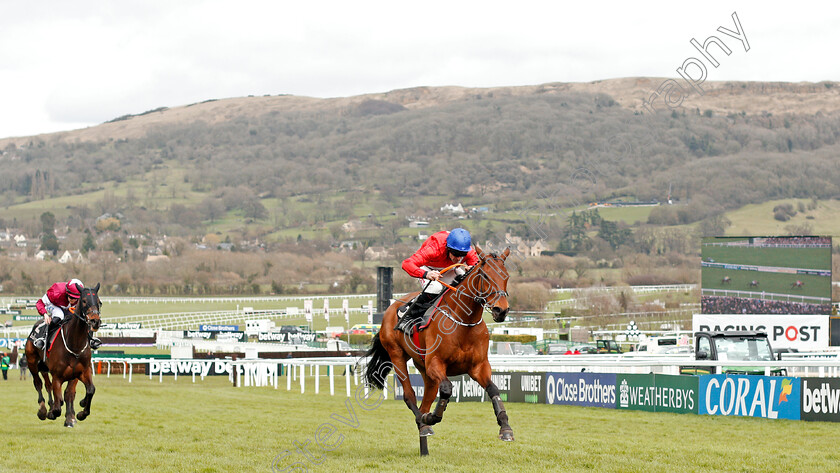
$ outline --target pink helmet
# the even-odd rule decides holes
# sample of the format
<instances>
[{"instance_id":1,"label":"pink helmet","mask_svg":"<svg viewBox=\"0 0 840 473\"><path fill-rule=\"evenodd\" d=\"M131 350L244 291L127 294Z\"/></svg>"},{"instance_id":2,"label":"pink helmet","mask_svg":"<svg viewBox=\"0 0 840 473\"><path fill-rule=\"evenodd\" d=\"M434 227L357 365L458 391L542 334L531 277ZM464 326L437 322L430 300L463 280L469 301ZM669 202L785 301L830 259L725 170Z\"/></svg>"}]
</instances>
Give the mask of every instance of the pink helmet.
<instances>
[{"instance_id":1,"label":"pink helmet","mask_svg":"<svg viewBox=\"0 0 840 473\"><path fill-rule=\"evenodd\" d=\"M84 287L83 283L79 280L74 278L67 282L66 286L67 296L74 298L80 298L80 292L77 286Z\"/></svg>"}]
</instances>

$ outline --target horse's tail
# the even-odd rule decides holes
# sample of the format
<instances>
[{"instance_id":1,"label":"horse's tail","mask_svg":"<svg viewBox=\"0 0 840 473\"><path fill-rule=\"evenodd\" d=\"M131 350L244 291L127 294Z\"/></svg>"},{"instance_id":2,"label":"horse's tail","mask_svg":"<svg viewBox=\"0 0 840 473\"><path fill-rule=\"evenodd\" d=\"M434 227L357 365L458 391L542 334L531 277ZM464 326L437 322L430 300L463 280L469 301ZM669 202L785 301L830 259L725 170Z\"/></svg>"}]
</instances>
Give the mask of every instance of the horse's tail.
<instances>
[{"instance_id":1,"label":"horse's tail","mask_svg":"<svg viewBox=\"0 0 840 473\"><path fill-rule=\"evenodd\" d=\"M365 354L369 359L365 368L365 379L368 386L374 387L380 389L384 389L385 380L393 365L390 361L390 356L382 344L378 333L373 337L371 347Z\"/></svg>"}]
</instances>

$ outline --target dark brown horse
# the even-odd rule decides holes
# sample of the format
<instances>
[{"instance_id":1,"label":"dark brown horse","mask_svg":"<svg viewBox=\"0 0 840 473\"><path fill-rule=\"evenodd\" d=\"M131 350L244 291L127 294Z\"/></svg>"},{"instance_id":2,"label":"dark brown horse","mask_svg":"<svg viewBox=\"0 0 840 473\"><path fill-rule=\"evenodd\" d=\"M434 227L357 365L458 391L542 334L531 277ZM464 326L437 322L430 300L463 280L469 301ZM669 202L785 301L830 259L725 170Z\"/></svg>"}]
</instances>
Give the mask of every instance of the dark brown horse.
<instances>
[{"instance_id":1,"label":"dark brown horse","mask_svg":"<svg viewBox=\"0 0 840 473\"><path fill-rule=\"evenodd\" d=\"M751 282L749 284L750 287L757 287L759 286L759 282L756 280L751 280Z\"/></svg>"},{"instance_id":2,"label":"dark brown horse","mask_svg":"<svg viewBox=\"0 0 840 473\"><path fill-rule=\"evenodd\" d=\"M427 436L434 434L431 426L441 421L452 392L452 384L447 377L466 373L484 388L492 402L497 421L500 428L499 439L511 442L514 438L498 389L491 380L491 368L488 357L489 332L483 320L483 309L487 306L496 322L503 322L508 312L507 289L508 273L503 263L511 251L507 248L501 255L487 254L475 245L479 261L458 285L444 293L428 327L419 334L419 341L416 346L409 336L394 329L398 320L397 309L417 293L409 295L391 305L384 313L381 329L375 337L367 354L370 358L366 367L365 377L369 385L381 389L389 371L393 368L403 387L405 403L413 413L419 430L421 455L428 455ZM409 380L407 363L410 358L423 377L425 389L421 405L417 406L416 397ZM433 412L430 407L439 393L440 398Z\"/></svg>"},{"instance_id":3,"label":"dark brown horse","mask_svg":"<svg viewBox=\"0 0 840 473\"><path fill-rule=\"evenodd\" d=\"M805 283L800 280L798 280L792 283L791 284L791 289L798 288L803 288Z\"/></svg>"},{"instance_id":4,"label":"dark brown horse","mask_svg":"<svg viewBox=\"0 0 840 473\"><path fill-rule=\"evenodd\" d=\"M62 404L66 401L67 409L64 426L73 427L77 419L82 422L90 413L90 407L95 388L92 382L91 350L89 344L89 332L98 330L100 323L100 314L101 302L98 296L99 283L93 288L79 288L81 296L75 306L65 314L65 323L61 326L52 340L47 340L46 362L42 356L42 352L35 348L31 335L27 340L25 350L29 369L32 374L35 388L39 396L38 402L40 406L38 416L42 421L46 418L53 420L60 416ZM76 418L74 407L76 385L80 379L85 386L86 394L80 404L83 409ZM42 392L42 383L39 372L48 388L50 407L48 412ZM66 381L67 385L62 399L61 388Z\"/></svg>"},{"instance_id":5,"label":"dark brown horse","mask_svg":"<svg viewBox=\"0 0 840 473\"><path fill-rule=\"evenodd\" d=\"M730 284L731 282L731 278L728 276L724 276L726 277L722 278L721 284Z\"/></svg>"}]
</instances>

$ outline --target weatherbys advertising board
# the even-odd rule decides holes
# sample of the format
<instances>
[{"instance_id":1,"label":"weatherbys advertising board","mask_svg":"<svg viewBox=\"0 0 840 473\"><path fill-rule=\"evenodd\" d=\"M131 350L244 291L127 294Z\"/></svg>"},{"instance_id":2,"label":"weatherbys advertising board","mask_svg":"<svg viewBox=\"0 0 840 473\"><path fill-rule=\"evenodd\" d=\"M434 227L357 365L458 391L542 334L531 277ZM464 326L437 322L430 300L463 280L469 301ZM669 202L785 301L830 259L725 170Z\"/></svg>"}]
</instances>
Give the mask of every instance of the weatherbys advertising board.
<instances>
[{"instance_id":1,"label":"weatherbys advertising board","mask_svg":"<svg viewBox=\"0 0 840 473\"><path fill-rule=\"evenodd\" d=\"M685 376L642 374L616 374L616 385L618 392L617 409L643 410L653 412L692 413L698 414L699 379L695 376Z\"/></svg>"},{"instance_id":2,"label":"weatherbys advertising board","mask_svg":"<svg viewBox=\"0 0 840 473\"><path fill-rule=\"evenodd\" d=\"M555 404L615 408L616 404L616 373L546 373L546 403Z\"/></svg>"},{"instance_id":3,"label":"weatherbys advertising board","mask_svg":"<svg viewBox=\"0 0 840 473\"><path fill-rule=\"evenodd\" d=\"M750 330L762 331L767 332L772 348L795 348L801 351L817 351L827 348L829 343L829 317L824 315L760 315L756 314L732 315L697 314L693 315L693 331L727 331Z\"/></svg>"},{"instance_id":4,"label":"weatherbys advertising board","mask_svg":"<svg viewBox=\"0 0 840 473\"><path fill-rule=\"evenodd\" d=\"M825 421L840 422L840 378L801 378L801 419L811 421Z\"/></svg>"},{"instance_id":5,"label":"weatherbys advertising board","mask_svg":"<svg viewBox=\"0 0 840 473\"><path fill-rule=\"evenodd\" d=\"M738 375L704 375L700 377L699 414L760 417L773 419L782 418L796 420L800 420L800 382L799 378Z\"/></svg>"}]
</instances>

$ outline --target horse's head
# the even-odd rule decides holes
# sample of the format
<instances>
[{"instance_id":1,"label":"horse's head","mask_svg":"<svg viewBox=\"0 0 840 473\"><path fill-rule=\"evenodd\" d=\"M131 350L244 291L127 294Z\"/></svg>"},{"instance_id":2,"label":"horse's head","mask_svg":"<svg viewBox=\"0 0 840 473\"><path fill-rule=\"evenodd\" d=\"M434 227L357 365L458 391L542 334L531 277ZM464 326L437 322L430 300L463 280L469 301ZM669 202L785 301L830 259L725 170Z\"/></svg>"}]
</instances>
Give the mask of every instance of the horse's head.
<instances>
[{"instance_id":1,"label":"horse's head","mask_svg":"<svg viewBox=\"0 0 840 473\"><path fill-rule=\"evenodd\" d=\"M477 277L473 279L472 289L476 292L475 300L483 301L483 305L488 306L495 322L503 322L509 310L509 305L507 299L507 284L509 276L504 263L510 252L509 247L500 255L493 253L486 253L476 244L475 249L480 261L474 269L477 273Z\"/></svg>"},{"instance_id":2,"label":"horse's head","mask_svg":"<svg viewBox=\"0 0 840 473\"><path fill-rule=\"evenodd\" d=\"M98 291L100 287L99 282L94 288L86 288L79 287L81 296L77 305L75 314L90 327L94 331L98 330L101 322L100 317L101 300L98 295Z\"/></svg>"}]
</instances>

